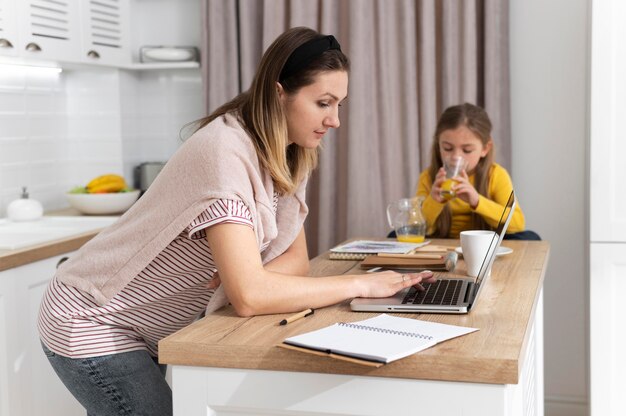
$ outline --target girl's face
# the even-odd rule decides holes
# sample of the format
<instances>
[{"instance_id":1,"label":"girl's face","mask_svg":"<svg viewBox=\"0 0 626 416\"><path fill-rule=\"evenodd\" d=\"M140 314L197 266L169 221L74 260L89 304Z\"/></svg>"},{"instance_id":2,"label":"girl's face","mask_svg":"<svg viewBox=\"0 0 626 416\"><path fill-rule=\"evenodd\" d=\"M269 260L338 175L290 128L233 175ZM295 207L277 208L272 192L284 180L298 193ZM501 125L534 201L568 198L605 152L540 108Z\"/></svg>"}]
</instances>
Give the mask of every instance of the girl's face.
<instances>
[{"instance_id":1,"label":"girl's face","mask_svg":"<svg viewBox=\"0 0 626 416\"><path fill-rule=\"evenodd\" d=\"M473 133L468 127L462 125L454 129L445 130L440 134L439 141L439 149L442 160L458 156L463 157L468 163L466 170L468 175L472 173L482 157L486 156L492 147L492 141L490 140L484 145L478 136Z\"/></svg>"},{"instance_id":2,"label":"girl's face","mask_svg":"<svg viewBox=\"0 0 626 416\"><path fill-rule=\"evenodd\" d=\"M302 88L292 95L287 95L280 84L277 85L280 99L284 107L287 121L289 142L305 148L313 149L319 146L323 137L329 128L338 128L340 124L338 111L340 104L347 96L348 82L348 74L344 71L326 71L318 74L314 83Z\"/></svg>"}]
</instances>

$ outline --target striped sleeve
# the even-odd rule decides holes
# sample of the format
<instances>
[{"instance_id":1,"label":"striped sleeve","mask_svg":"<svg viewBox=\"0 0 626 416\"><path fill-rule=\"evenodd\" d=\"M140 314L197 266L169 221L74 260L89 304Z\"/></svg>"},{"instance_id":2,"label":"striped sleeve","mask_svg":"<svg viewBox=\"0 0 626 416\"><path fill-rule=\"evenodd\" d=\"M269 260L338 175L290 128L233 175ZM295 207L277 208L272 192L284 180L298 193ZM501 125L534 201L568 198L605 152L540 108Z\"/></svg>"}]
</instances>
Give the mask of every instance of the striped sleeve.
<instances>
[{"instance_id":1,"label":"striped sleeve","mask_svg":"<svg viewBox=\"0 0 626 416\"><path fill-rule=\"evenodd\" d=\"M221 223L232 223L246 225L252 228L253 226L252 218L248 208L241 200L233 200L222 199L217 200L206 209L195 219L191 223L184 231L183 235L192 240L202 239L206 237L205 229L211 226Z\"/></svg>"}]
</instances>

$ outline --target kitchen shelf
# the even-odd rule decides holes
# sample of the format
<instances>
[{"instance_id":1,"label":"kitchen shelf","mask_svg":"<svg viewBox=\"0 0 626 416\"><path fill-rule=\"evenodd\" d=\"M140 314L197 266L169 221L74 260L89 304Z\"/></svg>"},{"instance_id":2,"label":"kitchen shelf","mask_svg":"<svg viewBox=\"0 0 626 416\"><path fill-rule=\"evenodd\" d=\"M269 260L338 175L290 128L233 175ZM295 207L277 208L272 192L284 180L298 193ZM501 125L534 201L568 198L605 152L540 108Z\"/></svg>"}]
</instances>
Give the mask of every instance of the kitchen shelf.
<instances>
[{"instance_id":1,"label":"kitchen shelf","mask_svg":"<svg viewBox=\"0 0 626 416\"><path fill-rule=\"evenodd\" d=\"M147 63L135 63L128 65L122 66L123 69L134 70L149 70L172 69L196 69L200 67L200 63L193 61L191 62L169 62Z\"/></svg>"}]
</instances>

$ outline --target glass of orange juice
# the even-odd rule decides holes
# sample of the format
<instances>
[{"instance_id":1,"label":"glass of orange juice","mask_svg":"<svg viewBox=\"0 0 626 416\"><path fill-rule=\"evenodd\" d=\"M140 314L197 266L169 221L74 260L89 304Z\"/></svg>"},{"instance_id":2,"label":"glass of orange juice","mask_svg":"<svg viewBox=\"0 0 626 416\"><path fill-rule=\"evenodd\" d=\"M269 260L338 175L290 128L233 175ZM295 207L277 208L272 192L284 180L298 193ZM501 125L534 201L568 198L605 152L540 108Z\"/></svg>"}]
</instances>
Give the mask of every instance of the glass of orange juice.
<instances>
[{"instance_id":1,"label":"glass of orange juice","mask_svg":"<svg viewBox=\"0 0 626 416\"><path fill-rule=\"evenodd\" d=\"M441 190L440 194L444 199L449 200L456 196L452 188L458 183L453 179L460 175L462 171L466 169L467 165L467 161L463 157L459 156L455 156L450 158L443 161L444 167L446 173L446 177L445 181L441 184Z\"/></svg>"}]
</instances>

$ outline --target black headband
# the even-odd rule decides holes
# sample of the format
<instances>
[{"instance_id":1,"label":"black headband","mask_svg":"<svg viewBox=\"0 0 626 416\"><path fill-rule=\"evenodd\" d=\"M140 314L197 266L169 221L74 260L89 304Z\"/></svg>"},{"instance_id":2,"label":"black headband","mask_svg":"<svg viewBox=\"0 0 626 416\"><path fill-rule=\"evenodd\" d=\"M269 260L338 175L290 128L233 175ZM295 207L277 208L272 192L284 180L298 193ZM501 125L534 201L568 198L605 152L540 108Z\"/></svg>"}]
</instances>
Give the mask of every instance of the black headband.
<instances>
[{"instance_id":1,"label":"black headband","mask_svg":"<svg viewBox=\"0 0 626 416\"><path fill-rule=\"evenodd\" d=\"M332 34L324 37L308 41L301 45L293 51L287 60L282 69L278 80L281 81L289 77L305 67L312 59L328 50L336 49L342 51L339 44Z\"/></svg>"}]
</instances>

